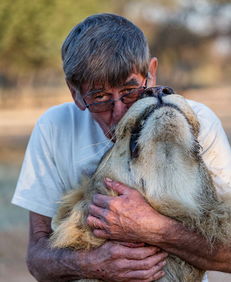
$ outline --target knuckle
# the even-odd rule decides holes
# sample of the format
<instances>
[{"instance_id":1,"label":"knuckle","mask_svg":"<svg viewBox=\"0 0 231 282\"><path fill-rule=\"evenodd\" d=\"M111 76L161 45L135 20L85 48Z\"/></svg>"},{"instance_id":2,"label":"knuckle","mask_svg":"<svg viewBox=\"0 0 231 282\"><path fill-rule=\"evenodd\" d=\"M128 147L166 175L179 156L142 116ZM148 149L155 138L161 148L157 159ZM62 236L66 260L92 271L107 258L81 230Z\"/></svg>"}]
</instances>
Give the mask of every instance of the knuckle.
<instances>
[{"instance_id":1,"label":"knuckle","mask_svg":"<svg viewBox=\"0 0 231 282\"><path fill-rule=\"evenodd\" d=\"M166 274L162 271L158 271L160 272L155 273L152 278L154 279L154 281L158 280L164 276Z\"/></svg>"},{"instance_id":2,"label":"knuckle","mask_svg":"<svg viewBox=\"0 0 231 282\"><path fill-rule=\"evenodd\" d=\"M157 275L155 274L159 272L161 268L157 265L155 265L152 269L152 275Z\"/></svg>"},{"instance_id":3,"label":"knuckle","mask_svg":"<svg viewBox=\"0 0 231 282\"><path fill-rule=\"evenodd\" d=\"M149 271L145 270L140 270L139 277L139 279L147 281L145 280L147 280L151 278L151 275Z\"/></svg>"},{"instance_id":4,"label":"knuckle","mask_svg":"<svg viewBox=\"0 0 231 282\"><path fill-rule=\"evenodd\" d=\"M95 200L96 202L98 198L97 194L94 194L92 198L92 202L95 203Z\"/></svg>"},{"instance_id":5,"label":"knuckle","mask_svg":"<svg viewBox=\"0 0 231 282\"><path fill-rule=\"evenodd\" d=\"M115 261L114 265L117 270L118 268L118 271L122 269L123 269L123 264L121 260L116 260L118 261Z\"/></svg>"},{"instance_id":6,"label":"knuckle","mask_svg":"<svg viewBox=\"0 0 231 282\"><path fill-rule=\"evenodd\" d=\"M94 206L92 202L91 205L90 203L88 209L91 210L92 210Z\"/></svg>"},{"instance_id":7,"label":"knuckle","mask_svg":"<svg viewBox=\"0 0 231 282\"><path fill-rule=\"evenodd\" d=\"M86 224L87 222L88 226L91 222L90 216L88 216L86 220Z\"/></svg>"},{"instance_id":8,"label":"knuckle","mask_svg":"<svg viewBox=\"0 0 231 282\"><path fill-rule=\"evenodd\" d=\"M118 202L118 199L115 197L108 202L108 207L111 208L116 207Z\"/></svg>"},{"instance_id":9,"label":"knuckle","mask_svg":"<svg viewBox=\"0 0 231 282\"><path fill-rule=\"evenodd\" d=\"M152 277L157 277L158 276L162 273L163 273L162 269L161 271L162 267L158 266L155 267L153 267L152 272Z\"/></svg>"},{"instance_id":10,"label":"knuckle","mask_svg":"<svg viewBox=\"0 0 231 282\"><path fill-rule=\"evenodd\" d=\"M131 193L136 194L134 195L139 195L141 194L137 191L139 190L133 189L131 189Z\"/></svg>"},{"instance_id":11,"label":"knuckle","mask_svg":"<svg viewBox=\"0 0 231 282\"><path fill-rule=\"evenodd\" d=\"M122 183L118 182L114 182L114 186L118 188L120 188L124 186Z\"/></svg>"},{"instance_id":12,"label":"knuckle","mask_svg":"<svg viewBox=\"0 0 231 282\"><path fill-rule=\"evenodd\" d=\"M103 209L104 214L108 212L109 211L113 210L114 203L114 199L112 200L107 201L107 202L104 207L104 211Z\"/></svg>"},{"instance_id":13,"label":"knuckle","mask_svg":"<svg viewBox=\"0 0 231 282\"><path fill-rule=\"evenodd\" d=\"M146 279L150 279L151 275L149 271L144 271L143 273L143 277L141 278Z\"/></svg>"},{"instance_id":14,"label":"knuckle","mask_svg":"<svg viewBox=\"0 0 231 282\"><path fill-rule=\"evenodd\" d=\"M137 253L137 259L144 259L148 257L152 254L149 249L145 249L147 248L144 249L141 251Z\"/></svg>"},{"instance_id":15,"label":"knuckle","mask_svg":"<svg viewBox=\"0 0 231 282\"><path fill-rule=\"evenodd\" d=\"M153 266L153 264L150 260L148 261L143 262L143 269L146 269L147 270L152 268Z\"/></svg>"},{"instance_id":16,"label":"knuckle","mask_svg":"<svg viewBox=\"0 0 231 282\"><path fill-rule=\"evenodd\" d=\"M141 253L137 253L136 255L136 259L139 260L141 260L145 258L145 256Z\"/></svg>"},{"instance_id":17,"label":"knuckle","mask_svg":"<svg viewBox=\"0 0 231 282\"><path fill-rule=\"evenodd\" d=\"M102 217L106 218L110 216L110 215L107 209L105 207L103 210L102 208L101 217Z\"/></svg>"},{"instance_id":18,"label":"knuckle","mask_svg":"<svg viewBox=\"0 0 231 282\"><path fill-rule=\"evenodd\" d=\"M149 248L150 247L146 248L148 247L145 248L145 253L146 257L152 256L153 259L157 259L155 258L159 255L155 253L155 249L151 247Z\"/></svg>"},{"instance_id":19,"label":"knuckle","mask_svg":"<svg viewBox=\"0 0 231 282\"><path fill-rule=\"evenodd\" d=\"M131 189L130 193L134 196L138 197L141 196L140 192L137 192L139 191L135 189Z\"/></svg>"},{"instance_id":20,"label":"knuckle","mask_svg":"<svg viewBox=\"0 0 231 282\"><path fill-rule=\"evenodd\" d=\"M110 249L109 253L110 253L111 258L115 259L119 257L119 253L118 248L117 246L112 246Z\"/></svg>"}]
</instances>

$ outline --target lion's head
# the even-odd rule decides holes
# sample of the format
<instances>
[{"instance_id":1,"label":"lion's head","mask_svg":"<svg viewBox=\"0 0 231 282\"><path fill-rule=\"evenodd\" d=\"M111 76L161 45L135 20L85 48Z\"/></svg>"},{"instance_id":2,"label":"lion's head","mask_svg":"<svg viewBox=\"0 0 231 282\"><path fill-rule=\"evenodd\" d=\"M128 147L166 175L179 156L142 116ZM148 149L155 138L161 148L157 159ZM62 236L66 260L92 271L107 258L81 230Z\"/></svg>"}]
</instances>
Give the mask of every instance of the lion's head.
<instances>
[{"instance_id":1,"label":"lion's head","mask_svg":"<svg viewBox=\"0 0 231 282\"><path fill-rule=\"evenodd\" d=\"M200 185L195 176L198 172L198 166L201 162L200 149L197 139L199 131L199 123L196 116L188 103L182 96L161 91L156 91L156 88L148 88L144 92L140 100L133 104L119 123L116 129L116 142L109 154L107 160L110 164L107 171L111 177L138 189L143 188L147 194L151 194L156 197L163 195L173 198L178 198L182 196L182 200L187 206L194 202L191 197ZM190 180L191 186L192 194L188 193L188 197L184 196L186 184Z\"/></svg>"}]
</instances>

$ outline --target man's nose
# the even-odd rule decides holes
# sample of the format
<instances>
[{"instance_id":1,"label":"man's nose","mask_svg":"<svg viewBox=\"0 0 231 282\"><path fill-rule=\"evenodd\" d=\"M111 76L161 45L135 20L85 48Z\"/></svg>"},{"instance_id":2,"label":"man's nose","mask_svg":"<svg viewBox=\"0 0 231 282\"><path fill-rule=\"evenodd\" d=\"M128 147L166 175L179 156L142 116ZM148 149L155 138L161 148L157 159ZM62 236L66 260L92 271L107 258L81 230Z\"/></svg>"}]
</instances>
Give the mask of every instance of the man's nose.
<instances>
[{"instance_id":1,"label":"man's nose","mask_svg":"<svg viewBox=\"0 0 231 282\"><path fill-rule=\"evenodd\" d=\"M113 114L113 118L115 123L117 124L127 111L128 110L128 106L125 104L120 100L116 100L114 103Z\"/></svg>"}]
</instances>

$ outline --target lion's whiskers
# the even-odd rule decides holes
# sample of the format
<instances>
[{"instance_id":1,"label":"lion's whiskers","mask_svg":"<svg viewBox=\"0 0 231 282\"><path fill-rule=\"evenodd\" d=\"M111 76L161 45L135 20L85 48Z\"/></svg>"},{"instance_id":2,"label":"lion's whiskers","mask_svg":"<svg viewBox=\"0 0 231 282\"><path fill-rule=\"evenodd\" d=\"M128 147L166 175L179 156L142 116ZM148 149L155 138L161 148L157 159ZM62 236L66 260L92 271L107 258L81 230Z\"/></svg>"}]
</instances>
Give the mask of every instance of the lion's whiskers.
<instances>
[{"instance_id":1,"label":"lion's whiskers","mask_svg":"<svg viewBox=\"0 0 231 282\"><path fill-rule=\"evenodd\" d=\"M103 153L105 152L105 148L110 149L111 146L110 146L114 139L115 135L114 133L113 136L109 139L105 140L105 141L92 144L90 144L80 149L83 150L87 150L85 149L90 148L101 144L105 144L105 146L103 146L100 150L99 149L96 153L92 154L89 156L85 158L80 159L79 162L80 163L85 161L93 157L94 156L100 155L103 151ZM106 134L112 131L111 129L107 131Z\"/></svg>"}]
</instances>

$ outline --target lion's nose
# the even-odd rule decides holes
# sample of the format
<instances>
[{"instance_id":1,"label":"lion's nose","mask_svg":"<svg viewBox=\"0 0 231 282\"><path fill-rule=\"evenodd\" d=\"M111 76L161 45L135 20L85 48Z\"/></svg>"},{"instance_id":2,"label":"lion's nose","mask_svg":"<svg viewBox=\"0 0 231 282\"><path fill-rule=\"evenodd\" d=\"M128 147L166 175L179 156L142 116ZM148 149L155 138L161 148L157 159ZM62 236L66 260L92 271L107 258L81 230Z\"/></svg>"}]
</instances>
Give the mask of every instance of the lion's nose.
<instances>
[{"instance_id":1,"label":"lion's nose","mask_svg":"<svg viewBox=\"0 0 231 282\"><path fill-rule=\"evenodd\" d=\"M164 96L174 94L174 90L170 87L163 87L161 90L161 91L160 95Z\"/></svg>"},{"instance_id":2,"label":"lion's nose","mask_svg":"<svg viewBox=\"0 0 231 282\"><path fill-rule=\"evenodd\" d=\"M146 89L142 94L140 98L151 97L162 98L164 96L174 94L174 90L170 87L166 86L154 86L156 87L151 87Z\"/></svg>"},{"instance_id":3,"label":"lion's nose","mask_svg":"<svg viewBox=\"0 0 231 282\"><path fill-rule=\"evenodd\" d=\"M170 95L174 93L173 89L169 87L164 87L164 89L163 87L159 93L158 92L157 98L160 104L164 103L163 102L162 98L165 96Z\"/></svg>"},{"instance_id":4,"label":"lion's nose","mask_svg":"<svg viewBox=\"0 0 231 282\"><path fill-rule=\"evenodd\" d=\"M157 97L158 93L158 91L156 87L148 87L150 88L146 88L143 93L142 93L140 97L141 99L147 97Z\"/></svg>"}]
</instances>

